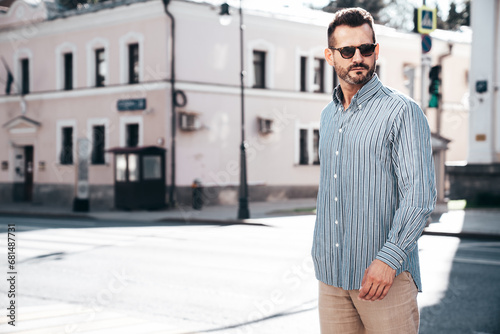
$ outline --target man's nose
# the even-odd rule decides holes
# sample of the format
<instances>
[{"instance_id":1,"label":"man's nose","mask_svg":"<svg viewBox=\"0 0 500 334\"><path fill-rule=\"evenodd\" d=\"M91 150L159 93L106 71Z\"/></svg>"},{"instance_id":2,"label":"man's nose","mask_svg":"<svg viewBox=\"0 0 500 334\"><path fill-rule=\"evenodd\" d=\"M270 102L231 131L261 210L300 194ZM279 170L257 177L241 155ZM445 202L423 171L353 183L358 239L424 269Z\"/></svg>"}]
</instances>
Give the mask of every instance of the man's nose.
<instances>
[{"instance_id":1,"label":"man's nose","mask_svg":"<svg viewBox=\"0 0 500 334\"><path fill-rule=\"evenodd\" d=\"M357 47L355 50L355 53L352 59L353 62L358 63L363 61L364 59L361 54L361 52Z\"/></svg>"}]
</instances>

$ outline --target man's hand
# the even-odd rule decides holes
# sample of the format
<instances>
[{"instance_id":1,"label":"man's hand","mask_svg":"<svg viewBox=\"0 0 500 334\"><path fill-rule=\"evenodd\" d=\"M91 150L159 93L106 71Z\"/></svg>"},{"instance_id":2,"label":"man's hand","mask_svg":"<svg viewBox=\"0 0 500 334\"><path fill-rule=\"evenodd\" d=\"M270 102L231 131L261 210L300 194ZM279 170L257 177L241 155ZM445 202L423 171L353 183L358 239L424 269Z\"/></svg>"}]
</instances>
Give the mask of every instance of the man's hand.
<instances>
[{"instance_id":1,"label":"man's hand","mask_svg":"<svg viewBox=\"0 0 500 334\"><path fill-rule=\"evenodd\" d=\"M396 270L391 268L389 265L377 259L375 259L365 271L360 291L358 297L359 300L364 300L371 301L382 300L387 294L394 281Z\"/></svg>"}]
</instances>

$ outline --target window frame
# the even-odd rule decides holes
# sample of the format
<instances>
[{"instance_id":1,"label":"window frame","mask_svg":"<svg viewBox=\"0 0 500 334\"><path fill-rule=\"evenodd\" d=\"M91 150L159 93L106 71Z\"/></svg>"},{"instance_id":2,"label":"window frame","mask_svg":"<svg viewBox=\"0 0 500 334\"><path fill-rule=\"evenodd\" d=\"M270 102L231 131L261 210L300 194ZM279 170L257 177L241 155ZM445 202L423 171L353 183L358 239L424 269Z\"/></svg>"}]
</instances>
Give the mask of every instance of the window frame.
<instances>
[{"instance_id":1,"label":"window frame","mask_svg":"<svg viewBox=\"0 0 500 334\"><path fill-rule=\"evenodd\" d=\"M94 61L95 66L94 71L95 69L95 75L94 79L95 83L95 87L105 87L106 85L106 77L104 74L102 77L102 83L99 77L100 75L100 69L103 68L107 67L107 63L106 54L105 48L95 48L94 51L95 63ZM102 55L103 60L99 59L100 54L102 54ZM103 71L106 75L106 69L103 69ZM101 62L103 66L101 68Z\"/></svg>"},{"instance_id":2,"label":"window frame","mask_svg":"<svg viewBox=\"0 0 500 334\"><path fill-rule=\"evenodd\" d=\"M324 58L314 57L313 62L313 92L316 93L325 93L325 62L326 62ZM316 84L316 75L320 76L319 82L320 81L319 85ZM319 70L316 66L316 62L319 62Z\"/></svg>"},{"instance_id":3,"label":"window frame","mask_svg":"<svg viewBox=\"0 0 500 334\"><path fill-rule=\"evenodd\" d=\"M92 88L97 88L96 75L96 54L95 50L100 49L104 49L105 69L106 76L105 79L105 86L109 86L113 83L112 79L110 75L109 66L109 61L111 58L109 52L109 43L106 39L100 38L96 38L87 43L86 47L87 57L87 87Z\"/></svg>"},{"instance_id":4,"label":"window frame","mask_svg":"<svg viewBox=\"0 0 500 334\"><path fill-rule=\"evenodd\" d=\"M93 130L95 126L104 126L104 153L109 148L110 131L109 130L109 119L105 118L91 118L87 120L87 137L89 141L90 157L90 165L109 165L110 161L110 157L109 154L104 154L104 163L98 164L93 163L94 136Z\"/></svg>"},{"instance_id":5,"label":"window frame","mask_svg":"<svg viewBox=\"0 0 500 334\"><path fill-rule=\"evenodd\" d=\"M295 139L295 164L298 166L306 166L319 165L319 122L302 123L296 122ZM306 156L304 158L303 149L306 149ZM305 144L302 142L304 137L306 142ZM317 138L315 138L315 132L317 132Z\"/></svg>"},{"instance_id":6,"label":"window frame","mask_svg":"<svg viewBox=\"0 0 500 334\"><path fill-rule=\"evenodd\" d=\"M30 58L26 57L24 57L19 59L20 65L20 69L21 73L20 77L21 81L20 86L22 95L25 95L30 93Z\"/></svg>"},{"instance_id":7,"label":"window frame","mask_svg":"<svg viewBox=\"0 0 500 334\"><path fill-rule=\"evenodd\" d=\"M131 31L120 37L119 42L119 58L120 62L119 66L120 72L120 76L119 80L120 84L136 84L134 83L130 83L129 63L130 55L129 45L134 44L138 44L138 83L143 82L144 58L144 38L143 34L133 31Z\"/></svg>"},{"instance_id":8,"label":"window frame","mask_svg":"<svg viewBox=\"0 0 500 334\"><path fill-rule=\"evenodd\" d=\"M253 50L252 56L253 55L252 61L253 65L253 72L254 74L253 79L252 88L264 89L267 88L266 85L266 59L267 53L266 51L258 50ZM257 73L258 71L261 79L261 82L257 82L257 77L258 77ZM259 56L260 59L256 60L254 57ZM259 64L260 68L257 67Z\"/></svg>"},{"instance_id":9,"label":"window frame","mask_svg":"<svg viewBox=\"0 0 500 334\"><path fill-rule=\"evenodd\" d=\"M139 78L140 72L139 67L140 69L139 56L139 43L132 43L128 44L128 83L131 84L135 84L140 82ZM133 55L132 48L133 46L135 49L135 53L137 57L136 59L132 59ZM135 63L137 63L137 73L135 73Z\"/></svg>"},{"instance_id":10,"label":"window frame","mask_svg":"<svg viewBox=\"0 0 500 334\"><path fill-rule=\"evenodd\" d=\"M74 64L73 57L73 53L71 52L65 52L67 53L63 53L63 89L66 90L72 90L74 89L73 84L74 80L73 79ZM71 56L71 63L69 67L68 66L68 56ZM68 76L68 72L70 73Z\"/></svg>"},{"instance_id":11,"label":"window frame","mask_svg":"<svg viewBox=\"0 0 500 334\"><path fill-rule=\"evenodd\" d=\"M61 165L65 165L70 166L75 164L76 150L76 143L77 139L76 135L77 129L77 124L76 120L59 120L56 124L56 157L55 161L56 161ZM63 140L64 140L63 131L64 128L72 128L72 147L71 151L72 159L72 163L64 163L61 159L62 150L64 149Z\"/></svg>"},{"instance_id":12,"label":"window frame","mask_svg":"<svg viewBox=\"0 0 500 334\"><path fill-rule=\"evenodd\" d=\"M138 145L136 145L140 147L143 146L144 130L143 117L141 116L122 116L124 117L120 117L119 121L120 125L120 147L127 147L126 144L127 128L127 124L136 123L139 125L138 141Z\"/></svg>"}]
</instances>

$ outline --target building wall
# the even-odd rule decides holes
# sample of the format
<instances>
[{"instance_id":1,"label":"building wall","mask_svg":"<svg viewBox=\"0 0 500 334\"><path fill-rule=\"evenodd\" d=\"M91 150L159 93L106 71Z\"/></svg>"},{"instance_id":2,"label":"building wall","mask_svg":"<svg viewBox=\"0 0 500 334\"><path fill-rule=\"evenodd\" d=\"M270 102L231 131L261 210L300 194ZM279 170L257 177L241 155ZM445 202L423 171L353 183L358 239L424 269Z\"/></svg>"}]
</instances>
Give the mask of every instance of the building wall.
<instances>
[{"instance_id":1,"label":"building wall","mask_svg":"<svg viewBox=\"0 0 500 334\"><path fill-rule=\"evenodd\" d=\"M34 145L34 165L35 201L65 203L72 197L75 180L74 166L58 164L58 124L74 124L77 136L89 136L89 124L101 120L107 124L109 138L106 147L123 146L123 125L127 117L140 118L144 129L141 145L160 145L171 151L170 104L170 23L159 0L153 0L80 15L40 22L25 20L34 32L28 37L10 21L0 26L0 52L15 73L18 56L28 55L31 60L31 93L24 97L25 113L20 95L0 96L0 123L5 124L22 114L41 125L22 124L30 129L28 133L4 127L0 132L0 160L10 162L8 170L0 170L0 194L9 194L13 182L23 182L13 169L16 154L23 145ZM331 14L315 12L307 19L296 15L269 13L256 10L245 10L244 52L245 80L245 133L247 145L248 176L251 200L266 200L314 195L319 179L319 166L313 164L313 134L319 127L319 115L330 99L334 83L333 69L324 66L324 93L313 93L313 59L323 57L326 40L326 27L331 19ZM176 181L179 196L184 202L189 201L190 186L198 178L207 189L213 189L212 203L234 203L237 199L241 127L239 17L234 12L232 24L225 26L220 25L217 5L174 0L169 7L176 19L176 89L184 91L187 101L186 105L177 108L176 141ZM377 41L380 45L379 72L382 83L409 94L403 69L408 66L415 67L414 98L420 100L420 35L399 32L376 25ZM455 42L453 55L444 62L443 83L445 102L452 107L444 109L443 130L457 122L453 116L457 109L466 115L467 111L462 105L467 88L466 75L469 44ZM112 205L113 163L110 155L106 165L90 166L91 200L104 206ZM140 84L130 85L124 83L124 45L133 39L140 42ZM107 51L109 79L105 88L92 88L92 47L105 46ZM74 51L75 73L75 90L61 91L61 69L57 66L61 53L69 50ZM266 52L266 89L251 88L254 75L253 50ZM116 109L117 99L146 98L148 105L146 111L120 112ZM310 165L299 164L300 129L308 131ZM179 118L184 113L196 114L201 126L197 131L182 131ZM300 57L307 57L307 88L305 92L300 91ZM447 39L436 38L431 53L434 64L447 45ZM260 133L258 119L273 119L273 132ZM464 137L454 129L462 129L461 123L442 135L453 140ZM171 154L167 152L167 187L171 176ZM458 145L452 159L463 160L463 148ZM41 161L46 163L43 170L38 167ZM5 76L5 70L0 68L0 76ZM428 119L432 124L432 109Z\"/></svg>"}]
</instances>

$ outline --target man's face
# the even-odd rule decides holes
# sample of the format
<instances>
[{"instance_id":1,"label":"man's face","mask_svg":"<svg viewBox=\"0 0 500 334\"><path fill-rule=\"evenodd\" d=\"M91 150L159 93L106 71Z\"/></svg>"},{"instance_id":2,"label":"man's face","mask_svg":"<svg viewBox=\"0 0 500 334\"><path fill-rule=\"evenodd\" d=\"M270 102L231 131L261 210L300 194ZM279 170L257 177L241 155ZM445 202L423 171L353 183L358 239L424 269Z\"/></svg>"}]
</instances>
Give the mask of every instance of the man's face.
<instances>
[{"instance_id":1,"label":"man's face","mask_svg":"<svg viewBox=\"0 0 500 334\"><path fill-rule=\"evenodd\" d=\"M373 54L367 57L363 57L357 48L354 55L351 59L344 59L338 50L332 50L327 48L325 51L325 57L329 65L334 66L336 72L340 79L349 84L354 85L363 85L371 79L375 70L376 61L378 58L379 47L377 45ZM345 25L337 26L333 34L335 45L329 45L336 48L350 46L359 46L363 44L373 44L372 30L368 24L357 27L350 27Z\"/></svg>"}]
</instances>

